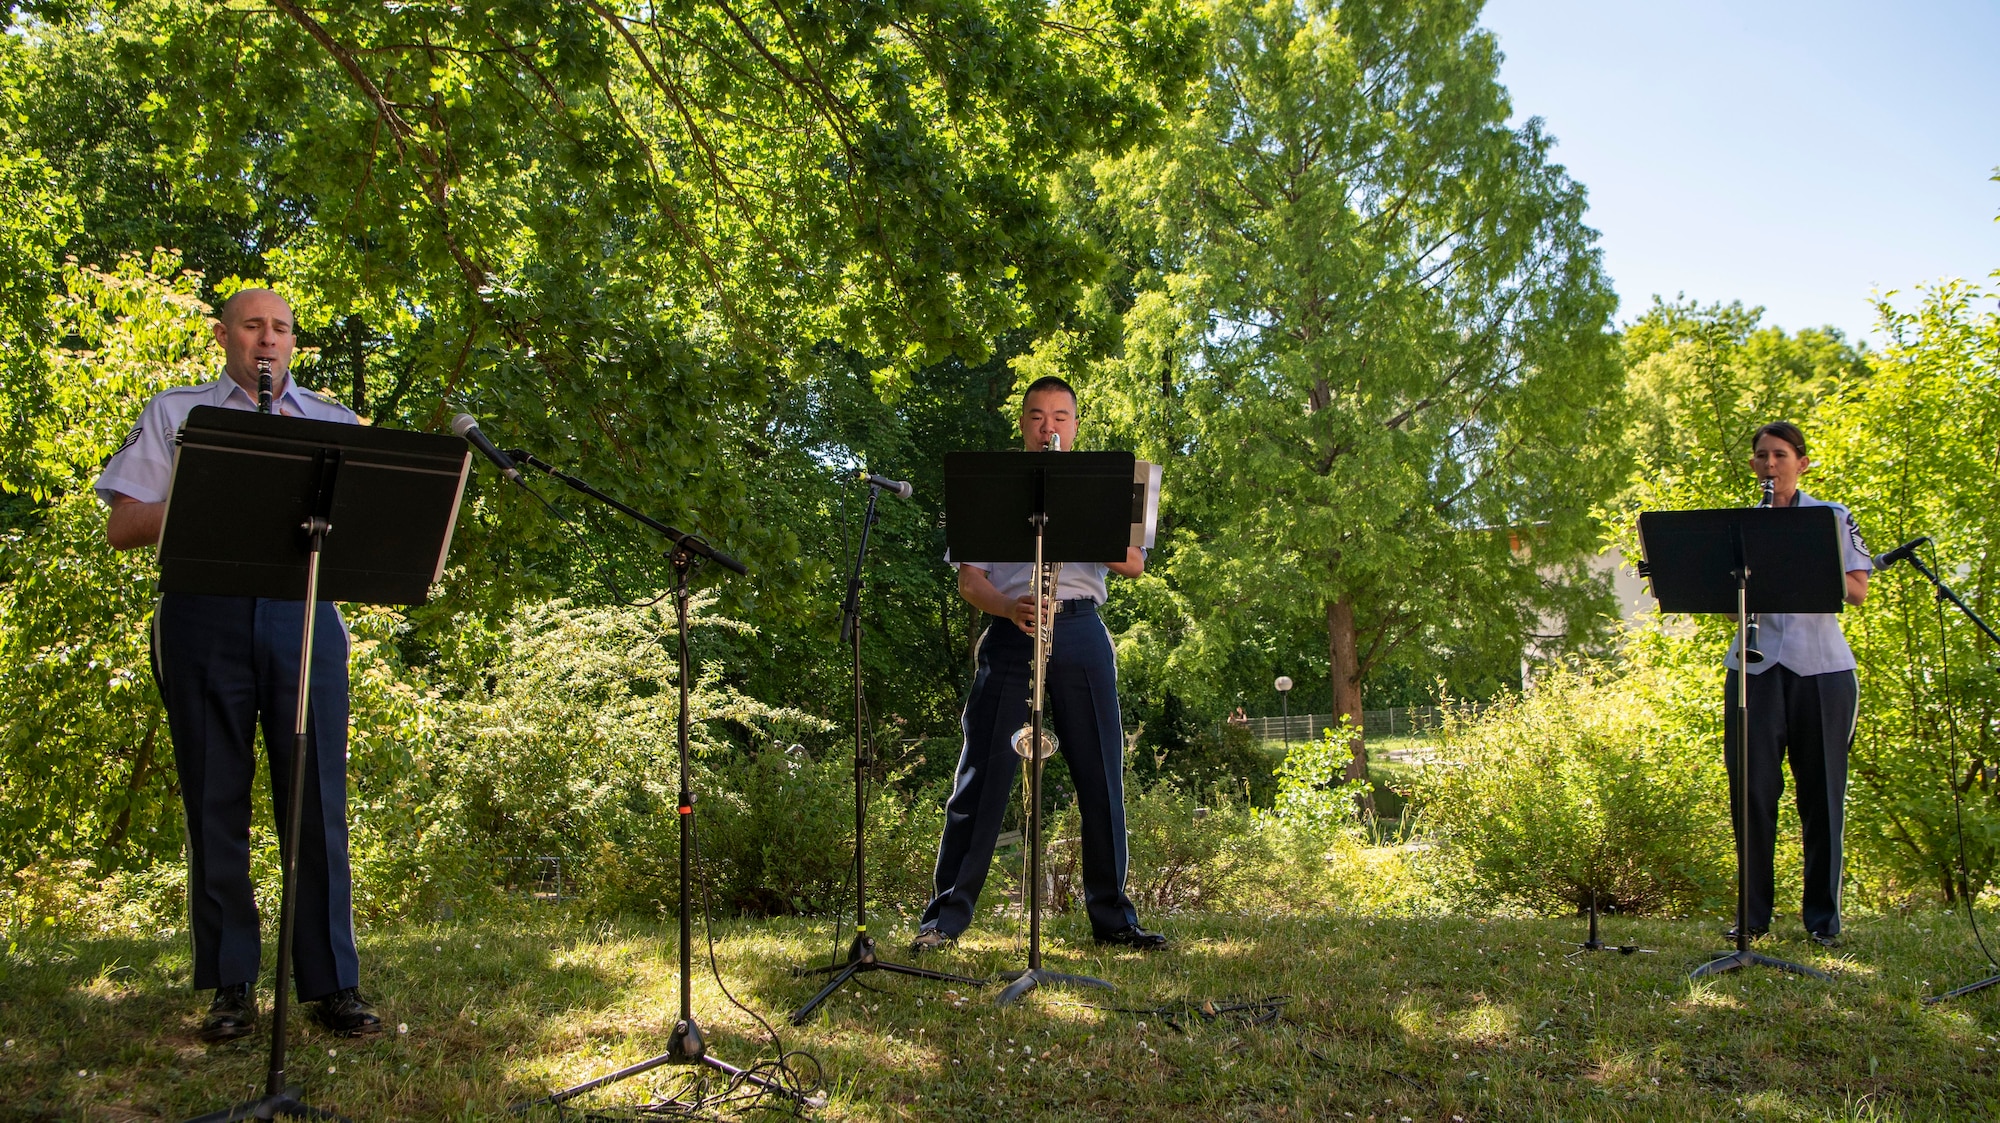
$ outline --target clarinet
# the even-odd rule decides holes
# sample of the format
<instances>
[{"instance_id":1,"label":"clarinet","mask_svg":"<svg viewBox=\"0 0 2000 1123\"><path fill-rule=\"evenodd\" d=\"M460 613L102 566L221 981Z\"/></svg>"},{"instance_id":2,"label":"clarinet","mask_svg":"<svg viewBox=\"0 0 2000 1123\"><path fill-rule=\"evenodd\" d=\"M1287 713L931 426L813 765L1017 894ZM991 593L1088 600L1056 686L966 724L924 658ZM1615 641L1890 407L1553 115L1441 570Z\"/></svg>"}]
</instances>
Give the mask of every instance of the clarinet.
<instances>
[{"instance_id":1,"label":"clarinet","mask_svg":"<svg viewBox=\"0 0 2000 1123\"><path fill-rule=\"evenodd\" d=\"M272 411L272 385L271 360L267 357L259 357L257 361L258 371L258 412L269 415Z\"/></svg>"},{"instance_id":2,"label":"clarinet","mask_svg":"<svg viewBox=\"0 0 2000 1123\"><path fill-rule=\"evenodd\" d=\"M1755 612L1748 616L1745 631L1745 643L1741 661L1746 665L1764 662L1764 657L1759 647L1759 616ZM1760 509L1773 507L1775 503L1775 481L1769 478L1761 480L1762 494L1760 500L1755 506Z\"/></svg>"}]
</instances>

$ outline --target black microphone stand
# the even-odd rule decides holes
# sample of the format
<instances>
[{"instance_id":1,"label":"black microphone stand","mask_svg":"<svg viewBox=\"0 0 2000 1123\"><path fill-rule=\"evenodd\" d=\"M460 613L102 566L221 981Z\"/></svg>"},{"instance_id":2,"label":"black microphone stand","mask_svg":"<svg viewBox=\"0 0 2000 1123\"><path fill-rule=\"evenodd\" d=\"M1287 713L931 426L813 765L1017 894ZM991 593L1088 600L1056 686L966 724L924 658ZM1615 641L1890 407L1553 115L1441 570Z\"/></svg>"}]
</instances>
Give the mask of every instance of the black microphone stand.
<instances>
[{"instance_id":1,"label":"black microphone stand","mask_svg":"<svg viewBox=\"0 0 2000 1123\"><path fill-rule=\"evenodd\" d=\"M1747 824L1749 796L1748 705L1749 655L1754 647L1749 638L1748 581L1751 573L1740 536L1736 541L1737 565L1731 574L1737 581L1738 650L1740 654L1735 705L1725 709L1725 722L1728 718L1728 709L1734 709L1738 732L1738 773L1732 784L1737 852L1736 948L1696 967L1689 979L1721 974L1745 966L1766 966L1831 982L1830 976L1814 968L1754 952L1749 947L1749 926L1747 922Z\"/></svg>"},{"instance_id":2,"label":"black microphone stand","mask_svg":"<svg viewBox=\"0 0 2000 1123\"><path fill-rule=\"evenodd\" d=\"M1947 601L1955 606L1996 645L2000 645L2000 636L1917 556L1913 549L1907 556L1909 563L1933 585L1937 601ZM1921 1001L1926 1005L1933 1005L1982 990L2000 984L2000 972L1941 994L1926 997ZM1984 941L1979 935L1976 918L1974 914L1975 902L1967 898L1967 913L1983 952L1985 949ZM1956 785L1955 775L1951 782ZM1945 642L1941 634L1940 643Z\"/></svg>"},{"instance_id":3,"label":"black microphone stand","mask_svg":"<svg viewBox=\"0 0 2000 1123\"><path fill-rule=\"evenodd\" d=\"M842 640L851 646L855 743L854 769L855 819L854 854L855 901L855 934L844 963L798 970L802 976L833 972L835 976L790 1017L793 1025L805 1025L815 1010L855 976L867 971L883 971L936 981L983 987L986 981L886 961L878 958L875 941L868 931L865 880L866 771L872 762L863 683L862 650L862 629L859 617L859 603L863 585L862 575L871 527L877 522L876 508L881 486L871 482L864 522L843 605Z\"/></svg>"},{"instance_id":4,"label":"black microphone stand","mask_svg":"<svg viewBox=\"0 0 2000 1123\"><path fill-rule=\"evenodd\" d=\"M817 1106L816 1099L767 1076L731 1065L710 1055L692 1009L691 983L692 969L691 853L693 845L694 796L690 781L690 663L688 643L689 576L703 558L710 559L739 574L747 574L747 567L701 540L643 514L523 451L507 450L517 464L524 463L630 517L667 537L673 544L668 557L675 573L674 599L678 642L678 680L679 702L677 723L679 850L678 860L680 1013L664 1053L539 1099L515 1104L511 1110L517 1115L539 1105L558 1105L594 1089L635 1076L667 1064L706 1066L735 1080L783 1095L801 1106Z\"/></svg>"},{"instance_id":5,"label":"black microphone stand","mask_svg":"<svg viewBox=\"0 0 2000 1123\"><path fill-rule=\"evenodd\" d=\"M311 514L301 528L307 535L307 569L300 662L288 802L283 830L281 895L270 1053L265 1090L261 1098L197 1117L188 1123L232 1123L239 1120L271 1120L281 1117L343 1120L342 1115L301 1102L302 1088L287 1084L287 1051L296 906L295 880L303 806L308 747L308 716L321 558L325 536L332 530L330 515L342 453L330 448L318 454L318 483Z\"/></svg>"}]
</instances>

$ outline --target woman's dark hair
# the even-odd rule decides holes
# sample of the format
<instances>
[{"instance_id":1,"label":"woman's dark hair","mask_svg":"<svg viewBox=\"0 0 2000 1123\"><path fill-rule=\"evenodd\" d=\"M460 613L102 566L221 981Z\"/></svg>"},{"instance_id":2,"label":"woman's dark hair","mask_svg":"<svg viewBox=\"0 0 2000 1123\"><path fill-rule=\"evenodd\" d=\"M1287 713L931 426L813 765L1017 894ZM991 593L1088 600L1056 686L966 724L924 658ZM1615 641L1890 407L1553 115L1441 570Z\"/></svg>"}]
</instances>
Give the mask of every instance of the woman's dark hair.
<instances>
[{"instance_id":1,"label":"woman's dark hair","mask_svg":"<svg viewBox=\"0 0 2000 1123\"><path fill-rule=\"evenodd\" d=\"M1024 409L1028 398L1037 393L1049 390L1060 390L1071 396L1073 407L1077 404L1078 398L1074 388L1063 378L1053 375L1045 375L1034 380L1023 393L1022 400Z\"/></svg>"},{"instance_id":2,"label":"woman's dark hair","mask_svg":"<svg viewBox=\"0 0 2000 1123\"><path fill-rule=\"evenodd\" d=\"M1787 421L1774 421L1758 428L1753 434L1751 442L1753 453L1760 439L1767 435L1776 437L1791 445L1799 457L1803 459L1807 457L1806 441L1802 432L1797 426Z\"/></svg>"}]
</instances>

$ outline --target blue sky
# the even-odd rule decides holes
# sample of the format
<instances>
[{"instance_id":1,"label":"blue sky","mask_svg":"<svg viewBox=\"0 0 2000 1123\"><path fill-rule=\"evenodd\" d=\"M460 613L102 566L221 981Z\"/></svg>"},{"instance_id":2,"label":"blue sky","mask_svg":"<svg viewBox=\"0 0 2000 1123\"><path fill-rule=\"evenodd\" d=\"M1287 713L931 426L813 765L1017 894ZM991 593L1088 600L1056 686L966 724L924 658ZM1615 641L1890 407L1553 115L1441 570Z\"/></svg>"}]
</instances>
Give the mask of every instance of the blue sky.
<instances>
[{"instance_id":1,"label":"blue sky","mask_svg":"<svg viewBox=\"0 0 2000 1123\"><path fill-rule=\"evenodd\" d=\"M1519 118L1539 116L1559 142L1554 154L1590 192L1590 211L1627 321L1649 306L1653 294L1765 306L1765 324L1791 329L1828 324L1877 343L1871 292L1903 291L1948 276L1985 281L2000 265L2000 184L1990 180L2000 162L2000 0L1959 0L1909 5L1692 0L1674 5L1620 0L1491 0L1482 18L1506 56L1501 73Z\"/></svg>"}]
</instances>

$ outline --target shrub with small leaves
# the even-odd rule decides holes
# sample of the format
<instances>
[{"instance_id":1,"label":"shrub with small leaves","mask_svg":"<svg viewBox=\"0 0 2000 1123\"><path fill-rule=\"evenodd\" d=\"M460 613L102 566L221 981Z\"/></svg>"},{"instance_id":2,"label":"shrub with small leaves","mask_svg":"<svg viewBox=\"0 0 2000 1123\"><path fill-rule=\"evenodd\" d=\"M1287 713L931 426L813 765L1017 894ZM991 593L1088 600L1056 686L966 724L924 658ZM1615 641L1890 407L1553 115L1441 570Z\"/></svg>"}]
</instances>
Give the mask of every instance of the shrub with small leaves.
<instances>
[{"instance_id":1,"label":"shrub with small leaves","mask_svg":"<svg viewBox=\"0 0 2000 1123\"><path fill-rule=\"evenodd\" d=\"M1419 770L1413 789L1422 828L1435 842L1423 865L1445 897L1475 911L1509 906L1546 914L1570 913L1590 905L1632 913L1680 910L1726 901L1733 888L1732 846L1720 749L1720 687L1714 671L1690 675L1686 664L1635 649L1622 670L1583 664L1548 668L1525 693L1503 700L1475 717L1449 716L1438 732L1439 760ZM1655 634L1650 643L1670 647L1675 641Z\"/></svg>"}]
</instances>

